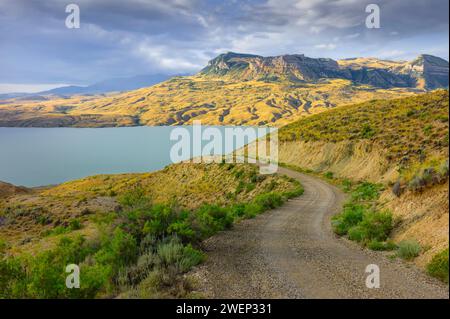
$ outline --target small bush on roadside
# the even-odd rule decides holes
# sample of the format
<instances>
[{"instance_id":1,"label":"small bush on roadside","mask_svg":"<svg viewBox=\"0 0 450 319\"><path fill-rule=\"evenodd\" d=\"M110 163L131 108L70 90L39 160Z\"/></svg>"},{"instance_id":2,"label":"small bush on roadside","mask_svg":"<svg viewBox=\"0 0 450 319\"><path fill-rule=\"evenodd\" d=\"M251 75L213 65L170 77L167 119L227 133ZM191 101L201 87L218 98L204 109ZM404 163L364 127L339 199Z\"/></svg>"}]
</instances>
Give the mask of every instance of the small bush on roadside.
<instances>
[{"instance_id":1,"label":"small bush on roadside","mask_svg":"<svg viewBox=\"0 0 450 319\"><path fill-rule=\"evenodd\" d=\"M420 244L417 241L413 240L403 240L405 241L401 241L398 245L398 250L397 252L398 256L406 260L411 260L418 256L420 254L421 250Z\"/></svg>"},{"instance_id":2,"label":"small bush on roadside","mask_svg":"<svg viewBox=\"0 0 450 319\"><path fill-rule=\"evenodd\" d=\"M347 179L344 179L342 182L342 187L344 192L350 192L352 188L353 184L351 180Z\"/></svg>"},{"instance_id":3,"label":"small bush on roadside","mask_svg":"<svg viewBox=\"0 0 450 319\"><path fill-rule=\"evenodd\" d=\"M359 224L365 231L367 235L367 239L371 240L384 241L387 239L393 227L393 220L391 212L383 211L385 212L365 212L363 219Z\"/></svg>"},{"instance_id":4,"label":"small bush on roadside","mask_svg":"<svg viewBox=\"0 0 450 319\"><path fill-rule=\"evenodd\" d=\"M368 248L375 251L391 251L396 249L397 247L397 245L393 242L391 241L383 242L375 240L371 240L367 245Z\"/></svg>"},{"instance_id":5,"label":"small bush on roadside","mask_svg":"<svg viewBox=\"0 0 450 319\"><path fill-rule=\"evenodd\" d=\"M365 228L359 225L352 227L348 230L347 235L348 233L348 238L353 241L362 242L368 239L368 237L367 232Z\"/></svg>"},{"instance_id":6,"label":"small bush on roadside","mask_svg":"<svg viewBox=\"0 0 450 319\"><path fill-rule=\"evenodd\" d=\"M393 221L392 214L386 211L384 212L371 211L366 206L359 204L353 204L349 203L344 206L343 212L332 217L332 223L333 229L336 234L341 236L346 235L351 240L366 244L371 241L382 242L388 238L393 226Z\"/></svg>"},{"instance_id":7,"label":"small bush on roadside","mask_svg":"<svg viewBox=\"0 0 450 319\"><path fill-rule=\"evenodd\" d=\"M326 172L325 174L324 172L324 177L328 179L333 179L334 175L333 172Z\"/></svg>"},{"instance_id":8,"label":"small bush on roadside","mask_svg":"<svg viewBox=\"0 0 450 319\"><path fill-rule=\"evenodd\" d=\"M449 250L448 248L440 252L435 255L427 266L426 269L427 269L427 273L432 276L439 279L448 284L449 282Z\"/></svg>"},{"instance_id":9,"label":"small bush on roadside","mask_svg":"<svg viewBox=\"0 0 450 319\"><path fill-rule=\"evenodd\" d=\"M348 231L351 227L355 226L362 221L365 209L362 205L352 204L349 203L344 206L343 212L332 217L332 222L333 228L336 234L341 235L346 235Z\"/></svg>"},{"instance_id":10,"label":"small bush on roadside","mask_svg":"<svg viewBox=\"0 0 450 319\"><path fill-rule=\"evenodd\" d=\"M260 204L252 202L245 205L244 214L245 217L248 218L253 218L257 216L259 214L264 211L264 209Z\"/></svg>"},{"instance_id":11,"label":"small bush on roadside","mask_svg":"<svg viewBox=\"0 0 450 319\"><path fill-rule=\"evenodd\" d=\"M277 193L267 193L265 194L261 194L255 197L254 202L259 205L263 207L263 210L276 208L282 205L284 201L282 195L281 195Z\"/></svg>"}]
</instances>

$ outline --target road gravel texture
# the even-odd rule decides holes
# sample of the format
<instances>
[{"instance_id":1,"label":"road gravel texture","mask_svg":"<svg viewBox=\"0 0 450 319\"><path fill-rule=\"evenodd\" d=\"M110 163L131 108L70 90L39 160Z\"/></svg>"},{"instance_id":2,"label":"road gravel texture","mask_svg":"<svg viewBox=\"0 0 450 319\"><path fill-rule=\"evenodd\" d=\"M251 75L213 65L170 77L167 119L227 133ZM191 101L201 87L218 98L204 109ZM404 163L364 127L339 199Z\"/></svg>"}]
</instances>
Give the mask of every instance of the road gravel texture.
<instances>
[{"instance_id":1,"label":"road gravel texture","mask_svg":"<svg viewBox=\"0 0 450 319\"><path fill-rule=\"evenodd\" d=\"M234 226L232 230L222 232L203 242L203 248L207 253L207 261L190 273L198 282L198 292L207 298L391 298L449 298L448 286L429 276L411 264L397 259L388 258L386 253L369 251L352 242L334 235L331 228L330 218L342 208L345 196L339 189L317 178L280 167L279 173L298 179L306 189L302 196L290 200L283 206L252 219L243 221ZM380 270L380 288L366 288L367 268L371 263L377 265Z\"/></svg>"}]
</instances>

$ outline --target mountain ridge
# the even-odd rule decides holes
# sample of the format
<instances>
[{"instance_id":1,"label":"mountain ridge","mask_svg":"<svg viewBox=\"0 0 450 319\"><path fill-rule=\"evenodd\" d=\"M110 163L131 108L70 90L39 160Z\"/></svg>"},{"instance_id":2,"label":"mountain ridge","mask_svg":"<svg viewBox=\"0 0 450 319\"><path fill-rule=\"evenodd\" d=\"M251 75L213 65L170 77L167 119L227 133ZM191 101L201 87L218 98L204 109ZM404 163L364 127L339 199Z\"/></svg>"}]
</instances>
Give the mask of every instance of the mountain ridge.
<instances>
[{"instance_id":1,"label":"mountain ridge","mask_svg":"<svg viewBox=\"0 0 450 319\"><path fill-rule=\"evenodd\" d=\"M70 98L56 96L32 101L19 98L0 102L0 126L7 127L97 127L173 125L189 125L195 120L201 120L204 125L232 125L281 126L305 116L322 112L335 107L377 99L389 99L409 96L439 87L448 87L448 62L439 58L425 55L411 62L384 61L371 58L360 58L337 61L325 58L316 59L297 54L265 58L259 55L227 53L218 56L196 75L174 77L164 82L148 87L117 94L98 96L74 96Z\"/></svg>"},{"instance_id":2,"label":"mountain ridge","mask_svg":"<svg viewBox=\"0 0 450 319\"><path fill-rule=\"evenodd\" d=\"M200 75L207 76L218 76L232 79L255 80L277 80L281 79L298 82L315 82L321 79L339 78L353 81L359 84L367 84L382 88L403 87L414 87L423 89L448 88L448 61L428 54L421 55L412 61L389 61L372 58L359 58L339 60L335 60L328 58L311 58L301 54L291 54L265 57L256 55L227 52L209 61L208 65L200 71ZM364 63L357 63L358 59L363 61L369 59L373 62L369 65Z\"/></svg>"}]
</instances>

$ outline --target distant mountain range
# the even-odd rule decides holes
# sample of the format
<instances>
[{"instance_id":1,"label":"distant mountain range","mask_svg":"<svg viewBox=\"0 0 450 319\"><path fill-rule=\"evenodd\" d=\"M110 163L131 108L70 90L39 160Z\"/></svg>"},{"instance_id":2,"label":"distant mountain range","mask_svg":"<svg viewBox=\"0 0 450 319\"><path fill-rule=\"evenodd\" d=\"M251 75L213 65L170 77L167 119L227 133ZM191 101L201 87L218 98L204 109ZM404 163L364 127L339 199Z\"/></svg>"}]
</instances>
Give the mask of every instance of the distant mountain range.
<instances>
[{"instance_id":1,"label":"distant mountain range","mask_svg":"<svg viewBox=\"0 0 450 319\"><path fill-rule=\"evenodd\" d=\"M174 75L160 74L155 74L151 75L140 75L132 77L125 77L113 78L86 86L65 86L36 93L16 93L0 94L0 99L8 99L13 98L39 100L46 100L45 96L48 95L69 96L76 95L85 95L100 94L112 92L121 92L128 91L150 86L167 80Z\"/></svg>"},{"instance_id":2,"label":"distant mountain range","mask_svg":"<svg viewBox=\"0 0 450 319\"><path fill-rule=\"evenodd\" d=\"M45 127L65 126L88 127L155 125L180 125L191 124L193 120L201 120L203 124L218 125L263 125L282 126L303 117L343 105L378 99L389 99L409 96L439 88L448 88L448 61L429 55L422 55L412 61L390 61L373 58L357 58L338 60L319 58L310 58L300 54L271 57L233 53L225 53L211 60L206 67L194 76L178 76L157 84L149 86L165 77L151 78L146 81L117 80L83 88L84 92L101 92L105 90L125 90L151 82L147 87L122 93L102 96L77 93L81 89L71 87L46 91L44 95L34 95L35 99L24 97L0 101L0 126L22 126Z\"/></svg>"},{"instance_id":3,"label":"distant mountain range","mask_svg":"<svg viewBox=\"0 0 450 319\"><path fill-rule=\"evenodd\" d=\"M410 62L400 62L379 60L374 58L356 58L337 61L326 58L310 58L301 54L267 57L229 52L221 55L210 61L207 66L200 73L207 76L218 76L232 79L273 81L284 80L313 83L323 79L339 78L350 80L356 83L370 85L382 88L405 87L412 87L429 90L437 88L448 87L449 64L446 60L430 55L422 55Z\"/></svg>"}]
</instances>

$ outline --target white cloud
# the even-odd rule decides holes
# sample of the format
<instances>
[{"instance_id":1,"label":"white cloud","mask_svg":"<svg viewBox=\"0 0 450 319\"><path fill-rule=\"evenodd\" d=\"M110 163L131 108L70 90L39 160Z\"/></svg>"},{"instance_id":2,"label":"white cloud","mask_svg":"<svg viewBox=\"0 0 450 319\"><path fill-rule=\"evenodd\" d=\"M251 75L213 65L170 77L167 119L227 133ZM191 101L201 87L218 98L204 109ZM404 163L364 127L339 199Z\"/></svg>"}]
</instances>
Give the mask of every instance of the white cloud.
<instances>
[{"instance_id":1,"label":"white cloud","mask_svg":"<svg viewBox=\"0 0 450 319\"><path fill-rule=\"evenodd\" d=\"M328 43L326 44L318 44L314 46L316 49L320 49L333 50L337 48L336 44L332 43Z\"/></svg>"},{"instance_id":2,"label":"white cloud","mask_svg":"<svg viewBox=\"0 0 450 319\"><path fill-rule=\"evenodd\" d=\"M205 65L206 61L201 65L194 62L201 60L201 52L197 52L194 50L183 50L183 54L179 54L170 47L156 44L146 43L141 43L135 48L134 53L143 58L151 64L154 69L181 72L188 72L200 70Z\"/></svg>"},{"instance_id":3,"label":"white cloud","mask_svg":"<svg viewBox=\"0 0 450 319\"><path fill-rule=\"evenodd\" d=\"M58 87L67 86L68 84L59 83L57 84L25 84L5 83L0 83L0 94L9 93L36 93L42 91L53 89Z\"/></svg>"}]
</instances>

